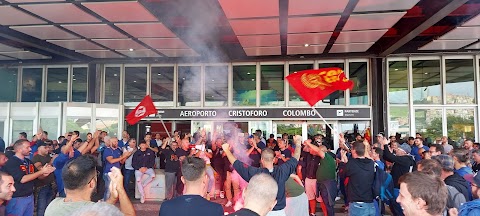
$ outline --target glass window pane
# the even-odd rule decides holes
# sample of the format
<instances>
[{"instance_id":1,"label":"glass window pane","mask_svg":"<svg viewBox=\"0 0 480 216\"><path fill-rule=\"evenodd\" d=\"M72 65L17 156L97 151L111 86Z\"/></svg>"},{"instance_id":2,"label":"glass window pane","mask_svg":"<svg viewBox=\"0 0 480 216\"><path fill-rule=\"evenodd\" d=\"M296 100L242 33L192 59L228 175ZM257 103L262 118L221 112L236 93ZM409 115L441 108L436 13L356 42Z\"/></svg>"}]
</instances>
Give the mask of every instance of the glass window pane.
<instances>
[{"instance_id":1,"label":"glass window pane","mask_svg":"<svg viewBox=\"0 0 480 216\"><path fill-rule=\"evenodd\" d=\"M417 60L412 62L412 67L413 89L413 104L438 104L442 103L442 95L440 82L441 78L440 71L440 60Z\"/></svg>"},{"instance_id":2,"label":"glass window pane","mask_svg":"<svg viewBox=\"0 0 480 216\"><path fill-rule=\"evenodd\" d=\"M349 63L349 79L353 81L354 82L354 86L352 90L350 92L350 104L353 105L368 105L368 86L367 82L368 78L367 66L367 62L351 62L353 63Z\"/></svg>"},{"instance_id":3,"label":"glass window pane","mask_svg":"<svg viewBox=\"0 0 480 216\"><path fill-rule=\"evenodd\" d=\"M0 93L0 102L16 102L17 100L17 89L18 69L16 68L7 68L1 67L0 70L0 86L2 86L2 90Z\"/></svg>"},{"instance_id":4,"label":"glass window pane","mask_svg":"<svg viewBox=\"0 0 480 216\"><path fill-rule=\"evenodd\" d=\"M27 139L29 139L30 140L34 134L33 133L33 120L13 120L12 123L12 140L14 143L17 139L18 141L19 133L24 132L28 133L27 134Z\"/></svg>"},{"instance_id":5,"label":"glass window pane","mask_svg":"<svg viewBox=\"0 0 480 216\"><path fill-rule=\"evenodd\" d=\"M475 103L474 71L473 60L471 59L445 59L446 77L446 84L445 88L447 97L446 99L448 104L471 104Z\"/></svg>"},{"instance_id":6,"label":"glass window pane","mask_svg":"<svg viewBox=\"0 0 480 216\"><path fill-rule=\"evenodd\" d=\"M260 97L261 105L274 106L285 106L284 95L284 65L261 65L261 88Z\"/></svg>"},{"instance_id":7,"label":"glass window pane","mask_svg":"<svg viewBox=\"0 0 480 216\"><path fill-rule=\"evenodd\" d=\"M233 106L255 106L256 104L256 65L244 65L242 66L233 66Z\"/></svg>"},{"instance_id":8,"label":"glass window pane","mask_svg":"<svg viewBox=\"0 0 480 216\"><path fill-rule=\"evenodd\" d=\"M87 74L88 68L86 67L75 67L77 68L73 68L72 83L72 101L75 102L86 102L87 100Z\"/></svg>"},{"instance_id":9,"label":"glass window pane","mask_svg":"<svg viewBox=\"0 0 480 216\"><path fill-rule=\"evenodd\" d=\"M173 96L174 80L173 82L174 76L174 66L165 66L163 67L151 67L151 96L153 101L161 106L173 106Z\"/></svg>"},{"instance_id":10,"label":"glass window pane","mask_svg":"<svg viewBox=\"0 0 480 216\"><path fill-rule=\"evenodd\" d=\"M394 61L389 63L389 91L388 98L390 104L408 104L408 72L407 61Z\"/></svg>"},{"instance_id":11,"label":"glass window pane","mask_svg":"<svg viewBox=\"0 0 480 216\"><path fill-rule=\"evenodd\" d=\"M392 135L398 133L402 135L402 137L408 136L410 133L409 128L410 130L409 113L409 109L406 105L405 107L390 106L389 115L390 122L389 125L389 133L387 134Z\"/></svg>"},{"instance_id":12,"label":"glass window pane","mask_svg":"<svg viewBox=\"0 0 480 216\"><path fill-rule=\"evenodd\" d=\"M430 141L435 141L435 139L442 136L442 110L440 109L415 109L415 132L421 133L424 138L430 139Z\"/></svg>"},{"instance_id":13,"label":"glass window pane","mask_svg":"<svg viewBox=\"0 0 480 216\"><path fill-rule=\"evenodd\" d=\"M146 77L147 79L147 67L125 67L125 86L124 99L124 103L133 102L139 102L146 96L147 82Z\"/></svg>"},{"instance_id":14,"label":"glass window pane","mask_svg":"<svg viewBox=\"0 0 480 216\"><path fill-rule=\"evenodd\" d=\"M80 133L80 137L82 140L86 139L86 135L89 131L90 133L91 118L89 117L67 117L66 128L67 131L70 132L75 131L79 131Z\"/></svg>"},{"instance_id":15,"label":"glass window pane","mask_svg":"<svg viewBox=\"0 0 480 216\"><path fill-rule=\"evenodd\" d=\"M289 85L289 106L308 106L308 103L302 99L291 85ZM289 74L296 73L294 72L305 70L313 69L313 64L293 64L289 65Z\"/></svg>"},{"instance_id":16,"label":"glass window pane","mask_svg":"<svg viewBox=\"0 0 480 216\"><path fill-rule=\"evenodd\" d=\"M119 137L118 134L118 118L99 118L95 123L96 130L108 131L108 136L113 137Z\"/></svg>"},{"instance_id":17,"label":"glass window pane","mask_svg":"<svg viewBox=\"0 0 480 216\"><path fill-rule=\"evenodd\" d=\"M43 69L41 68L23 68L22 81L22 96L21 101L24 102L41 102L42 92L42 85L43 75L42 77Z\"/></svg>"},{"instance_id":18,"label":"glass window pane","mask_svg":"<svg viewBox=\"0 0 480 216\"><path fill-rule=\"evenodd\" d=\"M317 103L316 106L335 105L345 105L345 95L344 91L336 91L332 93L326 98L325 98ZM343 71L344 69L344 63L320 63L319 66L320 69L323 68L337 67L342 69Z\"/></svg>"},{"instance_id":19,"label":"glass window pane","mask_svg":"<svg viewBox=\"0 0 480 216\"><path fill-rule=\"evenodd\" d=\"M48 138L52 140L56 139L59 137L58 130L58 126L59 126L58 122L58 118L41 118L40 120L40 124L42 128L42 130L48 132Z\"/></svg>"},{"instance_id":20,"label":"glass window pane","mask_svg":"<svg viewBox=\"0 0 480 216\"><path fill-rule=\"evenodd\" d=\"M463 139L475 139L475 128L474 109L447 109L447 125L448 137L458 144L463 144Z\"/></svg>"},{"instance_id":21,"label":"glass window pane","mask_svg":"<svg viewBox=\"0 0 480 216\"><path fill-rule=\"evenodd\" d=\"M179 106L195 106L200 107L201 105L201 66L178 66L178 100Z\"/></svg>"},{"instance_id":22,"label":"glass window pane","mask_svg":"<svg viewBox=\"0 0 480 216\"><path fill-rule=\"evenodd\" d=\"M120 67L107 67L106 66L105 71L104 98L104 102L107 103L117 104L119 103L120 91Z\"/></svg>"},{"instance_id":23,"label":"glass window pane","mask_svg":"<svg viewBox=\"0 0 480 216\"><path fill-rule=\"evenodd\" d=\"M48 68L47 71L47 102L66 101L67 101L68 81L68 68Z\"/></svg>"},{"instance_id":24,"label":"glass window pane","mask_svg":"<svg viewBox=\"0 0 480 216\"><path fill-rule=\"evenodd\" d=\"M5 122L6 121L0 121L0 137L2 137L6 143L8 140L5 140L4 131L5 127L4 129L5 125L4 126Z\"/></svg>"},{"instance_id":25,"label":"glass window pane","mask_svg":"<svg viewBox=\"0 0 480 216\"><path fill-rule=\"evenodd\" d=\"M228 106L228 66L205 66L205 77L205 106Z\"/></svg>"}]
</instances>

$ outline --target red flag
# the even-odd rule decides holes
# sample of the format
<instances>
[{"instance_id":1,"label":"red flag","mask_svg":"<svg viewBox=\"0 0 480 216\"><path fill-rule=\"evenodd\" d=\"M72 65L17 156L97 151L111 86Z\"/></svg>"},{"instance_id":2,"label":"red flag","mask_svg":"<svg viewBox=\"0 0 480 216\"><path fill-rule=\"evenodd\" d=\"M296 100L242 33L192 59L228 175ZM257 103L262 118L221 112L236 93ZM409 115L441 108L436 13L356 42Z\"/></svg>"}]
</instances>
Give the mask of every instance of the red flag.
<instances>
[{"instance_id":1,"label":"red flag","mask_svg":"<svg viewBox=\"0 0 480 216\"><path fill-rule=\"evenodd\" d=\"M131 125L135 124L143 118L149 115L157 113L157 109L153 103L152 98L148 95L144 97L144 98L137 106L135 109L126 116L126 121Z\"/></svg>"},{"instance_id":2,"label":"red flag","mask_svg":"<svg viewBox=\"0 0 480 216\"><path fill-rule=\"evenodd\" d=\"M338 68L324 68L322 69L318 69L306 70L298 72L291 74L286 77L291 86L295 89L300 96L312 106L332 93L338 90L344 90L353 88L354 83L346 78L344 73L342 69Z\"/></svg>"},{"instance_id":3,"label":"red flag","mask_svg":"<svg viewBox=\"0 0 480 216\"><path fill-rule=\"evenodd\" d=\"M371 137L370 127L368 127L365 131L364 135L364 139L368 141L371 145L372 142Z\"/></svg>"}]
</instances>

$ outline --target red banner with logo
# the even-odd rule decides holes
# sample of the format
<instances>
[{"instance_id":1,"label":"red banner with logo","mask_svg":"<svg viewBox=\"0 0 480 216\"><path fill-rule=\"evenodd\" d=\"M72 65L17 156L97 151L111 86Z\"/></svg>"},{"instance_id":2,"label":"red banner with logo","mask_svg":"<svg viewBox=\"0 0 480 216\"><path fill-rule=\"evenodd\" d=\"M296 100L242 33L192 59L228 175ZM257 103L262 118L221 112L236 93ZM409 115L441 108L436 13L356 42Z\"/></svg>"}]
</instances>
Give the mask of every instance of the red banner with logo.
<instances>
[{"instance_id":1,"label":"red banner with logo","mask_svg":"<svg viewBox=\"0 0 480 216\"><path fill-rule=\"evenodd\" d=\"M153 103L152 98L148 95L144 97L144 98L137 106L135 109L126 116L126 121L131 125L135 124L143 118L149 115L157 113L157 109Z\"/></svg>"},{"instance_id":2,"label":"red banner with logo","mask_svg":"<svg viewBox=\"0 0 480 216\"><path fill-rule=\"evenodd\" d=\"M304 100L308 102L310 106L314 106L317 102L323 99L332 93L339 90L344 90L348 89L352 90L354 83L347 79L342 69L338 68L325 68L319 69L306 70L293 73L287 76L286 78L290 84Z\"/></svg>"}]
</instances>

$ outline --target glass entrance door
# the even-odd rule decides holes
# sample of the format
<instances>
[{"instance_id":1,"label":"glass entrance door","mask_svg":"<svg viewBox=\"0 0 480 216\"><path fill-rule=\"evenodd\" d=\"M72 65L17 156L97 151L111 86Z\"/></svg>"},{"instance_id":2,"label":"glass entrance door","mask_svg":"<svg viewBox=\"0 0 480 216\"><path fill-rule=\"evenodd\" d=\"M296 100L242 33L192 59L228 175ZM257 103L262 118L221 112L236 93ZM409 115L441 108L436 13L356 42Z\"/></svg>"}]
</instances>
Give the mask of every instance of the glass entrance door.
<instances>
[{"instance_id":1,"label":"glass entrance door","mask_svg":"<svg viewBox=\"0 0 480 216\"><path fill-rule=\"evenodd\" d=\"M339 131L344 134L344 136L347 142L351 142L355 141L355 136L358 134L362 135L362 138L365 134L366 130L370 125L370 121L339 121ZM371 135L372 139L375 136Z\"/></svg>"},{"instance_id":2,"label":"glass entrance door","mask_svg":"<svg viewBox=\"0 0 480 216\"><path fill-rule=\"evenodd\" d=\"M306 134L303 136L308 136L308 138L312 139L317 135L322 135L323 137L322 144L326 146L328 149L333 150L335 149L336 137L332 134L334 134L334 130L333 132L330 128L336 129L336 122L334 121L327 121L328 125L324 123L326 122L320 121L309 121L305 123L306 130ZM330 127L328 127L329 124Z\"/></svg>"}]
</instances>

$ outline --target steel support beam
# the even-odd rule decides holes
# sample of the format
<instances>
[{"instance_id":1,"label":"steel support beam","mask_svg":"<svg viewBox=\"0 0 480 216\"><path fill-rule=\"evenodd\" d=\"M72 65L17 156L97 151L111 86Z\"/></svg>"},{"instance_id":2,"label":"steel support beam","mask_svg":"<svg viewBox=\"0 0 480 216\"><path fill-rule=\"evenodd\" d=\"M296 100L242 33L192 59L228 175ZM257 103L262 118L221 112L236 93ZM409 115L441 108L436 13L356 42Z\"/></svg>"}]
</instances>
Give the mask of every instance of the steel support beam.
<instances>
[{"instance_id":1,"label":"steel support beam","mask_svg":"<svg viewBox=\"0 0 480 216\"><path fill-rule=\"evenodd\" d=\"M412 40L426 30L437 23L444 18L450 14L461 6L468 2L468 0L452 0L437 12L431 16L417 27L410 31L396 42L380 53L379 56L385 57L394 52L401 47Z\"/></svg>"}]
</instances>

